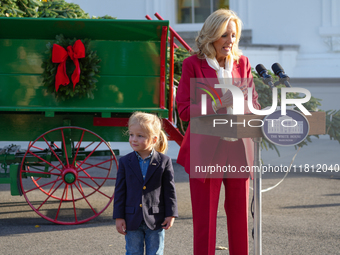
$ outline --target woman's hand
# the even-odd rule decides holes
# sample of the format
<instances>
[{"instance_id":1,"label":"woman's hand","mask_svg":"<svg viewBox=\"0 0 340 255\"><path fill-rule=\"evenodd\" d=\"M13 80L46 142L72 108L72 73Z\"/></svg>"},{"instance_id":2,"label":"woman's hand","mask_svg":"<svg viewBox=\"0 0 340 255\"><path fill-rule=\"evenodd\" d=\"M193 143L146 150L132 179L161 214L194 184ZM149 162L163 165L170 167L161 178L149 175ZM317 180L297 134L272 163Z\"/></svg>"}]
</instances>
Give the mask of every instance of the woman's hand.
<instances>
[{"instance_id":1,"label":"woman's hand","mask_svg":"<svg viewBox=\"0 0 340 255\"><path fill-rule=\"evenodd\" d=\"M244 95L248 94L247 93L248 85L248 79L240 79L242 80L237 79L235 82L235 79L233 85L237 87L241 90Z\"/></svg>"},{"instance_id":2,"label":"woman's hand","mask_svg":"<svg viewBox=\"0 0 340 255\"><path fill-rule=\"evenodd\" d=\"M116 220L116 228L119 233L123 235L124 235L128 234L126 232L126 223L124 219L118 218Z\"/></svg>"},{"instance_id":3,"label":"woman's hand","mask_svg":"<svg viewBox=\"0 0 340 255\"><path fill-rule=\"evenodd\" d=\"M228 91L221 97L222 105L221 104L219 100L216 101L216 109L218 110L221 108L231 107L233 104L233 96L231 91L230 90L226 90ZM247 94L247 90L248 86L247 82L236 81L233 85L239 88L245 96Z\"/></svg>"},{"instance_id":4,"label":"woman's hand","mask_svg":"<svg viewBox=\"0 0 340 255\"><path fill-rule=\"evenodd\" d=\"M166 217L164 221L161 225L163 226L162 228L166 230L170 229L173 225L174 221L175 218L171 216L172 217Z\"/></svg>"},{"instance_id":5,"label":"woman's hand","mask_svg":"<svg viewBox=\"0 0 340 255\"><path fill-rule=\"evenodd\" d=\"M221 98L222 106L219 100L216 101L216 109L218 110L222 108L228 107L233 105L233 98L232 94L230 90L228 90Z\"/></svg>"}]
</instances>

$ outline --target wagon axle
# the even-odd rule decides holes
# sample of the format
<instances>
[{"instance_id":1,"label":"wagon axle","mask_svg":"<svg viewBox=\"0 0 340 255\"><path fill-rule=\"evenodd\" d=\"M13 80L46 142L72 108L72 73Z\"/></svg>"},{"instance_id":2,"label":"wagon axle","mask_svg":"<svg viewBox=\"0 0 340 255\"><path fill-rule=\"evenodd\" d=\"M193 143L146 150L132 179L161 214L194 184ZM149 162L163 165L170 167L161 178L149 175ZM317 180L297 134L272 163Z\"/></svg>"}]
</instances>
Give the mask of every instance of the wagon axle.
<instances>
[{"instance_id":1,"label":"wagon axle","mask_svg":"<svg viewBox=\"0 0 340 255\"><path fill-rule=\"evenodd\" d=\"M77 181L78 176L77 171L75 169L71 168L65 168L67 169L63 170L62 176L65 183L67 184L71 184L75 183L76 179Z\"/></svg>"}]
</instances>

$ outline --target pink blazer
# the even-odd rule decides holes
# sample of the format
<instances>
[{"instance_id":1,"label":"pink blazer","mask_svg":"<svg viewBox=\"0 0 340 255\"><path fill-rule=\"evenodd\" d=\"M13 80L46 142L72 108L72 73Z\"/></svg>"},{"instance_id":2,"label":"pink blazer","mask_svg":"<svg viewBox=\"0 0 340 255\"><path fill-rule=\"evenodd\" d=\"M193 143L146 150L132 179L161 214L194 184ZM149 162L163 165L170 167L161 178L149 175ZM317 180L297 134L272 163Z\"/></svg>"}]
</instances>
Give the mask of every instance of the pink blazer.
<instances>
[{"instance_id":1,"label":"pink blazer","mask_svg":"<svg viewBox=\"0 0 340 255\"><path fill-rule=\"evenodd\" d=\"M180 118L184 121L189 121L191 117L201 116L201 95L207 93L197 87L203 87L194 82L190 86L190 78L202 79L209 78L210 83L209 86L214 87L218 82L215 70L210 67L205 59L198 59L196 55L192 55L183 61L182 74L177 92L176 99ZM190 121L188 129L184 137L178 156L177 162L185 167L185 171L190 175L190 167L214 165L212 161L220 138L215 136L202 135L196 134L190 134ZM255 109L260 109L260 105L257 100L258 96L252 79L251 68L247 57L241 56L238 63L235 61L233 65L232 75L233 79L238 78L248 83L247 86L253 88L253 105ZM247 162L248 166L252 167L254 158L254 146L251 138L243 138ZM215 114L212 108L212 99L207 95L207 114ZM245 113L249 113L247 98L245 95ZM221 98L223 93L220 88L214 88ZM226 113L226 108L220 109L217 113L222 114ZM199 179L204 182L206 173L202 173ZM190 153L194 158L194 165L190 163Z\"/></svg>"}]
</instances>

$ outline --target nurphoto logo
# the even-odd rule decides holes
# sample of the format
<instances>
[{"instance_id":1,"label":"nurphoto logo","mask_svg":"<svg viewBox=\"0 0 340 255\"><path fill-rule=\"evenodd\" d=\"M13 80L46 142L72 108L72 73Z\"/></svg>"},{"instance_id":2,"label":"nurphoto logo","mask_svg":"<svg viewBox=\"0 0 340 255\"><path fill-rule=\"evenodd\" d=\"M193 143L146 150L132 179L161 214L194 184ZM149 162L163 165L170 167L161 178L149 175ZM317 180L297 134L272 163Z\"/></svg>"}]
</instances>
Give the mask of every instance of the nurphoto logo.
<instances>
[{"instance_id":1,"label":"nurphoto logo","mask_svg":"<svg viewBox=\"0 0 340 255\"><path fill-rule=\"evenodd\" d=\"M293 104L305 115L312 115L302 104L308 102L311 97L311 93L306 89L302 88L290 87L281 88L281 115L286 115L287 104ZM229 89L232 93L233 97L233 115L244 115L244 96L242 91L240 88L233 85L225 84L214 84L215 88ZM256 115L268 115L276 111L278 99L277 87L272 89L272 106L268 109L264 109L260 110L253 108L252 95L252 88L248 88L248 103L248 107L251 112ZM206 94L201 94L201 114L206 116L207 103L207 99ZM302 93L306 95L304 98L293 99L289 99L286 97L287 93L292 93L290 92L298 93ZM212 94L206 89L200 88L209 94L215 103L216 101ZM215 90L211 86L211 88L215 93L222 105L221 100Z\"/></svg>"}]
</instances>

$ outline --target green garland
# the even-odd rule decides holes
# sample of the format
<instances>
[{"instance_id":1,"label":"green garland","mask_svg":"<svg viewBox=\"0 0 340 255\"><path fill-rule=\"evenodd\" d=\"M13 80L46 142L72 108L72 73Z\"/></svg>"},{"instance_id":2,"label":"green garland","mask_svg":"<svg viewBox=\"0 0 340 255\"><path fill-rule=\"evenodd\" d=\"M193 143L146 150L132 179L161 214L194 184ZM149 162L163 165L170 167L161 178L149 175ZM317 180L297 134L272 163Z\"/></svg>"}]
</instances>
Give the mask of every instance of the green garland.
<instances>
[{"instance_id":1,"label":"green garland","mask_svg":"<svg viewBox=\"0 0 340 255\"><path fill-rule=\"evenodd\" d=\"M79 58L79 64L81 72L79 81L73 90L73 84L71 78L71 76L75 68L73 61L69 58L67 59L66 64L66 71L70 81L69 85L63 86L62 84L56 92L55 85L55 78L57 71L59 63L52 63L52 55L53 43L57 44L61 46L66 49L68 45L73 46L77 39L65 39L62 34L56 36L56 41L52 43L50 42L46 44L47 50L45 53L49 56L43 61L42 67L44 70L42 74L44 87L46 87L48 93L54 94L57 100L62 100L64 101L73 97L83 97L94 98L93 91L96 90L96 83L99 81L95 78L100 76L98 75L100 66L98 65L101 61L98 57L96 51L92 51L89 46L91 40L87 39L81 40L85 47L85 58Z\"/></svg>"}]
</instances>

